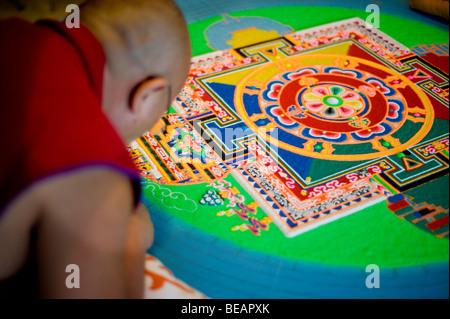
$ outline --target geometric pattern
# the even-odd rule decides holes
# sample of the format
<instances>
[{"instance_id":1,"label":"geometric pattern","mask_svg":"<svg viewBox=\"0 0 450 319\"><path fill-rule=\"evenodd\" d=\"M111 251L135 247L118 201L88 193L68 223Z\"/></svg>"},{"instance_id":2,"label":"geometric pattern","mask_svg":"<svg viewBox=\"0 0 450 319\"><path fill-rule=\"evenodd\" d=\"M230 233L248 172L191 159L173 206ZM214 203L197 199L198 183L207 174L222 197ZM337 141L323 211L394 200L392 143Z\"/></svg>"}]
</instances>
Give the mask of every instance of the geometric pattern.
<instances>
[{"instance_id":1,"label":"geometric pattern","mask_svg":"<svg viewBox=\"0 0 450 319\"><path fill-rule=\"evenodd\" d=\"M355 212L391 197L448 175L448 70L440 66L440 58L429 55L419 56L378 30L367 28L363 20L355 18L295 33L253 45L211 53L193 59L187 83L172 105L175 113L164 115L160 124L166 128L159 134L147 133L129 146L129 152L145 178L163 184L185 184L212 183L232 174L287 237L295 236Z\"/></svg>"},{"instance_id":2,"label":"geometric pattern","mask_svg":"<svg viewBox=\"0 0 450 319\"><path fill-rule=\"evenodd\" d=\"M436 207L437 206L424 203L417 205L415 204L410 196L399 194L389 198L388 203L388 207L395 215L401 219L405 219L423 230L431 233L440 238L449 237L449 209L445 209L440 206Z\"/></svg>"},{"instance_id":3,"label":"geometric pattern","mask_svg":"<svg viewBox=\"0 0 450 319\"><path fill-rule=\"evenodd\" d=\"M431 52L432 52L437 55L442 56L448 56L449 54L449 45L444 43L442 44L441 44L419 45L412 48L411 49L414 53L420 56L425 55Z\"/></svg>"}]
</instances>

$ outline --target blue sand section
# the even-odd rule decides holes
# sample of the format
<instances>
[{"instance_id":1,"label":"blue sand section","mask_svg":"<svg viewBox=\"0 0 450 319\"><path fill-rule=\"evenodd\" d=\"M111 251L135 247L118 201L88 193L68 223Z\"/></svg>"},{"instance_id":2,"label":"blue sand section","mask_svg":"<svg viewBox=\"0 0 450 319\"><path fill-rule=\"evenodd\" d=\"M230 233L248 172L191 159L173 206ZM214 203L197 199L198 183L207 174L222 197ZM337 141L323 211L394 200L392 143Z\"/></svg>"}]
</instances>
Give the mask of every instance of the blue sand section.
<instances>
[{"instance_id":1,"label":"blue sand section","mask_svg":"<svg viewBox=\"0 0 450 319\"><path fill-rule=\"evenodd\" d=\"M449 280L448 262L421 266L380 269L380 288L366 288L366 278L371 273L357 267L338 267L291 260L244 249L235 244L206 233L162 211L154 211L152 217L155 227L155 245L148 251L160 259L179 278L214 299L299 299L303 298L340 299L393 298L397 299L412 298L449 298L448 284Z\"/></svg>"},{"instance_id":2,"label":"blue sand section","mask_svg":"<svg viewBox=\"0 0 450 319\"><path fill-rule=\"evenodd\" d=\"M224 103L228 106L235 112L236 112L234 101L236 86L228 84L219 83L211 82L206 84L222 99ZM250 95L248 94L243 94L242 100L246 110L249 117L256 113L257 114L261 114L261 108L259 107L258 96L257 94Z\"/></svg>"},{"instance_id":3,"label":"blue sand section","mask_svg":"<svg viewBox=\"0 0 450 319\"><path fill-rule=\"evenodd\" d=\"M277 151L281 159L282 158L288 166L302 178L305 179L310 176L309 172L312 164L314 160L314 158L304 156L287 151L279 147Z\"/></svg>"},{"instance_id":4,"label":"blue sand section","mask_svg":"<svg viewBox=\"0 0 450 319\"><path fill-rule=\"evenodd\" d=\"M220 98L222 98L224 103L235 111L236 111L234 104L234 98L236 87L235 85L226 84L213 82L209 82L205 84L210 87L210 89L217 93Z\"/></svg>"},{"instance_id":5,"label":"blue sand section","mask_svg":"<svg viewBox=\"0 0 450 319\"><path fill-rule=\"evenodd\" d=\"M223 100L223 102L228 106L229 106L232 110L236 112L234 101L236 86L234 85L212 82L206 84ZM261 109L259 106L258 97L257 93L253 95L245 94L243 96L243 103L247 112L248 116L252 116L254 114L261 114Z\"/></svg>"},{"instance_id":6,"label":"blue sand section","mask_svg":"<svg viewBox=\"0 0 450 319\"><path fill-rule=\"evenodd\" d=\"M277 151L280 157L285 160L286 164L290 166L298 175L304 179L309 176L310 167L314 159L287 151L277 146ZM211 82L206 84L224 100L222 101L235 111L234 100L234 95L236 87L234 85ZM255 113L260 114L261 110L259 106L258 95L252 95L244 94L243 100L247 113L249 117ZM282 130L278 130L270 133L273 137L275 133L279 139L291 145L302 145L306 140L300 138L289 134ZM224 137L227 134L213 122L207 125L221 134L220 136ZM248 136L245 129L246 128L242 123L238 125L239 129L235 131L237 132L243 131L241 137ZM225 143L230 150L234 147L232 141L225 141ZM265 119L259 124L262 126L266 125L270 120Z\"/></svg>"}]
</instances>

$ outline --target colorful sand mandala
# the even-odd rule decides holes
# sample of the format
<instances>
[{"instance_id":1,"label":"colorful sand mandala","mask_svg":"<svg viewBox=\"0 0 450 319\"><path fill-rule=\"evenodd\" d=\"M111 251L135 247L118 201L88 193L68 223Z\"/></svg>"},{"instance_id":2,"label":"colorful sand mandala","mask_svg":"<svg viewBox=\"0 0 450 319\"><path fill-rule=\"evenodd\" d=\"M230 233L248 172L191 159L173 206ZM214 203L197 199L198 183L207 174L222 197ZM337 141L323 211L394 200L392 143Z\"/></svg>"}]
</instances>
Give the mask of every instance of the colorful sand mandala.
<instances>
[{"instance_id":1,"label":"colorful sand mandala","mask_svg":"<svg viewBox=\"0 0 450 319\"><path fill-rule=\"evenodd\" d=\"M161 120L166 129L164 133L155 135L147 133L129 147L130 153L146 179L163 184L187 184L214 183L231 174L249 194L270 219L264 220L266 224L273 221L286 237L293 237L423 185L432 180L448 178L448 57L435 55L432 51L418 55L378 30L368 28L363 20L355 18L295 33L254 45L217 52L194 58L187 83L173 105L176 113L165 115ZM441 211L433 233L441 237L448 237L448 210Z\"/></svg>"}]
</instances>

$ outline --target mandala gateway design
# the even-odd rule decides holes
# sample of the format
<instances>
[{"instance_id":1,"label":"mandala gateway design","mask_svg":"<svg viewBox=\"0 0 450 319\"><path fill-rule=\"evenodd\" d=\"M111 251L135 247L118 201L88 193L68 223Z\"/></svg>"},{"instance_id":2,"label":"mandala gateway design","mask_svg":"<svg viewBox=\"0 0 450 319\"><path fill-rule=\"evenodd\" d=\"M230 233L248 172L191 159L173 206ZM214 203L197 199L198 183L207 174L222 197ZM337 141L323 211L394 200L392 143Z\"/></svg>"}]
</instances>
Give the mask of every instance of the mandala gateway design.
<instances>
[{"instance_id":1,"label":"mandala gateway design","mask_svg":"<svg viewBox=\"0 0 450 319\"><path fill-rule=\"evenodd\" d=\"M355 57L334 55L312 55L310 56L296 56L273 62L257 69L246 77L238 86L235 102L238 111L245 123L256 130L261 127L267 127L268 121L252 120L250 114L255 114L255 106L250 110L244 101L249 84L259 80L267 83L259 95L258 101L260 110L270 121L271 125L283 130L283 134L279 134L279 146L287 150L310 157L335 160L366 160L399 153L420 141L428 132L433 124L434 112L431 103L426 96L411 83L406 77L378 64ZM317 65L317 60L323 61L324 65ZM405 125L408 120L415 125ZM279 72L291 66L290 70ZM295 147L290 141L296 140ZM405 134L405 130L412 131Z\"/></svg>"},{"instance_id":2,"label":"mandala gateway design","mask_svg":"<svg viewBox=\"0 0 450 319\"><path fill-rule=\"evenodd\" d=\"M448 72L435 64L436 57L419 57L400 44L378 31L364 29L364 20L350 19L245 47L213 53L193 59L188 81L172 106L175 112L163 116L160 123L166 129L157 134L146 133L129 147L130 155L146 179L162 184L205 187L202 183L214 183L230 177L229 189L221 187L221 197L230 199L223 216L238 216L246 219L246 223L233 230L248 230L257 232L262 226L252 219L252 214L243 206L230 211L233 206L244 205L243 198L237 197L233 186L240 185L260 208L287 237L296 236L407 191L424 187L430 181L444 181L448 172ZM432 227L447 226L438 220ZM197 204L201 198L194 198Z\"/></svg>"}]
</instances>

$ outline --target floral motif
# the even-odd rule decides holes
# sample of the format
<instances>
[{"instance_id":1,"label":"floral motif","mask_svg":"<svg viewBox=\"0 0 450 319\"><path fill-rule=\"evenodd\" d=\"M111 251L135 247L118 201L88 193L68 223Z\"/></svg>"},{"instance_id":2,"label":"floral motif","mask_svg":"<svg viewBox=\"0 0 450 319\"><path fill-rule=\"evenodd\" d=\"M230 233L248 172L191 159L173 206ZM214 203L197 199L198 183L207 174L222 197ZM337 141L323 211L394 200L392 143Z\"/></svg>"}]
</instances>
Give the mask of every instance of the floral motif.
<instances>
[{"instance_id":1,"label":"floral motif","mask_svg":"<svg viewBox=\"0 0 450 319\"><path fill-rule=\"evenodd\" d=\"M293 120L284 112L282 108L277 105L274 105L266 107L266 112L270 117L274 119L277 124L283 127L291 129L295 128L299 126L299 124Z\"/></svg>"},{"instance_id":2,"label":"floral motif","mask_svg":"<svg viewBox=\"0 0 450 319\"><path fill-rule=\"evenodd\" d=\"M381 124L371 127L367 129L356 132L351 134L354 139L358 141L368 141L378 137L384 136L389 134L392 132L393 128L392 126L386 123L381 123Z\"/></svg>"},{"instance_id":3,"label":"floral motif","mask_svg":"<svg viewBox=\"0 0 450 319\"><path fill-rule=\"evenodd\" d=\"M386 83L377 78L369 78L365 80L366 82L374 87L383 93L383 95L388 96L388 97L391 96L395 95L396 91L392 88L385 84Z\"/></svg>"},{"instance_id":4,"label":"floral motif","mask_svg":"<svg viewBox=\"0 0 450 319\"><path fill-rule=\"evenodd\" d=\"M279 81L275 81L270 83L269 83L268 87L263 93L263 98L268 101L277 101L280 92L284 85L284 82Z\"/></svg>"},{"instance_id":5,"label":"floral motif","mask_svg":"<svg viewBox=\"0 0 450 319\"><path fill-rule=\"evenodd\" d=\"M306 108L313 112L318 113L328 118L347 118L353 116L364 107L359 95L352 90L339 86L319 86L314 88L309 92L304 95L304 104Z\"/></svg>"},{"instance_id":6,"label":"floral motif","mask_svg":"<svg viewBox=\"0 0 450 319\"><path fill-rule=\"evenodd\" d=\"M399 122L403 120L403 112L405 109L404 103L400 100L395 99L392 99L388 100L388 114L387 119L391 122Z\"/></svg>"},{"instance_id":7,"label":"floral motif","mask_svg":"<svg viewBox=\"0 0 450 319\"><path fill-rule=\"evenodd\" d=\"M358 135L362 138L367 138L384 133L385 129L383 126L379 125L375 126L370 129L368 129L357 132L355 133Z\"/></svg>"},{"instance_id":8,"label":"floral motif","mask_svg":"<svg viewBox=\"0 0 450 319\"><path fill-rule=\"evenodd\" d=\"M327 73L339 75L350 76L355 78L360 79L363 77L363 73L360 72L356 70L347 69L343 69L335 67L326 67L324 70L325 73Z\"/></svg>"},{"instance_id":9,"label":"floral motif","mask_svg":"<svg viewBox=\"0 0 450 319\"><path fill-rule=\"evenodd\" d=\"M282 75L282 78L288 81L294 80L304 76L314 74L319 72L314 68L304 68L294 72L289 72Z\"/></svg>"}]
</instances>

